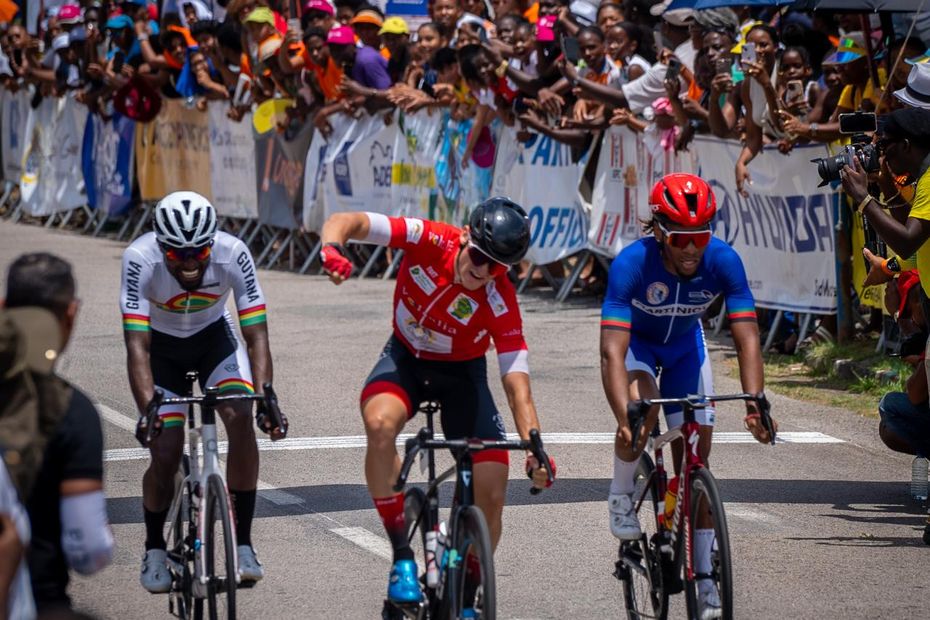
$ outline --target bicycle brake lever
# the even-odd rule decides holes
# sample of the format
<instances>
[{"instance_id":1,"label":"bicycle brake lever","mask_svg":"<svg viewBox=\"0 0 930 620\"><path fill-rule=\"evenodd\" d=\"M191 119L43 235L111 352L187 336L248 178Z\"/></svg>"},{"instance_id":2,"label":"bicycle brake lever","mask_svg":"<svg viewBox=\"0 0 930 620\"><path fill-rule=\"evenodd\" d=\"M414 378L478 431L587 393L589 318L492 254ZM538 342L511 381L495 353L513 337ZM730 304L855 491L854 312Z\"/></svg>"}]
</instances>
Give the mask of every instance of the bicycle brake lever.
<instances>
[{"instance_id":1,"label":"bicycle brake lever","mask_svg":"<svg viewBox=\"0 0 930 620\"><path fill-rule=\"evenodd\" d=\"M547 474L547 479L550 486L554 482L554 478L548 456L543 447L543 443L537 429L532 429L529 434L530 440L530 450L539 463L545 470ZM531 495L537 495L544 490L533 486L530 489ZM527 472L528 477L532 479L532 471Z\"/></svg>"},{"instance_id":2,"label":"bicycle brake lever","mask_svg":"<svg viewBox=\"0 0 930 620\"><path fill-rule=\"evenodd\" d=\"M770 413L771 406L764 393L760 393L755 399L760 411L760 420L763 426L770 436L770 444L774 446L776 443L776 431Z\"/></svg>"}]
</instances>

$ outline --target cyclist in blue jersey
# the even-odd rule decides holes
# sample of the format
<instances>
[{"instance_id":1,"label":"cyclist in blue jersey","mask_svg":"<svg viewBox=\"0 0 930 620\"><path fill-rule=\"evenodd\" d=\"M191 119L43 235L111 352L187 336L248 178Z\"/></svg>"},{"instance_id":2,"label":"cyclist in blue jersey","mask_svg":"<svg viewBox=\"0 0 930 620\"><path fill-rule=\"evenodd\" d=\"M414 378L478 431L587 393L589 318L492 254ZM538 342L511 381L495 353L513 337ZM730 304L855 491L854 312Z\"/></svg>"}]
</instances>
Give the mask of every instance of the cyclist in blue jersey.
<instances>
[{"instance_id":1,"label":"cyclist in blue jersey","mask_svg":"<svg viewBox=\"0 0 930 620\"><path fill-rule=\"evenodd\" d=\"M724 296L738 358L742 388L747 393L762 393L764 385L763 366L754 302L740 257L724 242L713 237L709 226L716 210L715 196L706 182L693 174L668 174L653 187L650 200L654 217L644 224L647 236L625 247L612 263L601 319L601 367L604 390L618 424L615 442L614 475L608 495L611 533L622 541L640 538L640 526L631 501L638 458L658 417L658 405L650 410L634 444L626 407L631 400L713 393L711 366L700 318L720 293ZM703 514L694 536L696 569L699 574L711 574L711 549L714 534L709 517ZM702 617L715 617L720 610L719 596L710 578L698 581ZM696 413L700 428L699 450L704 463L708 462L715 410L708 408ZM770 441L755 404L747 402L746 427L760 443ZM669 429L684 422L680 407L664 408ZM682 446L680 440L672 444L677 475Z\"/></svg>"}]
</instances>

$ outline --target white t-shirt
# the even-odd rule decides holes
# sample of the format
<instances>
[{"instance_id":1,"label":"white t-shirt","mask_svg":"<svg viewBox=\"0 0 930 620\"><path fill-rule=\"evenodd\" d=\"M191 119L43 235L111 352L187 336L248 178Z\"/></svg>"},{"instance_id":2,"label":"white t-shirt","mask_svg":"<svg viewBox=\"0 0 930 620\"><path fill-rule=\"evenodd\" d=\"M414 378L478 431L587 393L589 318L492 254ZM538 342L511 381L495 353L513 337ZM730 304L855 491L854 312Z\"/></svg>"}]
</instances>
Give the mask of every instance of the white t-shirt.
<instances>
[{"instance_id":1,"label":"white t-shirt","mask_svg":"<svg viewBox=\"0 0 930 620\"><path fill-rule=\"evenodd\" d=\"M24 547L28 546L31 538L30 524L28 514L19 499L18 494L9 476L1 457L0 459L0 512L8 515L14 523L20 540ZM10 587L7 617L12 619L33 620L36 614L27 562L23 559L20 563L17 573Z\"/></svg>"},{"instance_id":2,"label":"white t-shirt","mask_svg":"<svg viewBox=\"0 0 930 620\"><path fill-rule=\"evenodd\" d=\"M630 109L633 113L638 114L657 99L667 95L664 85L667 65L657 63L648 68L644 75L622 86L622 90ZM683 65L693 72L693 66L696 55L696 51L689 39L677 47L673 52ZM687 91L688 85L681 80L682 92Z\"/></svg>"}]
</instances>

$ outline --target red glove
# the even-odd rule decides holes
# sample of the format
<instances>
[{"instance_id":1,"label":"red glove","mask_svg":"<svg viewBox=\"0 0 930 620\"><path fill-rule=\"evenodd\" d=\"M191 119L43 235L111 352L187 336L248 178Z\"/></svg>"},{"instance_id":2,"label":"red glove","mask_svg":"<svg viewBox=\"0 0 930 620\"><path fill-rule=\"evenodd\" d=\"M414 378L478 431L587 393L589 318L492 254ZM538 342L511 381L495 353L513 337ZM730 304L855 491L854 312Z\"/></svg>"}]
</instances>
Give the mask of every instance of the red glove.
<instances>
[{"instance_id":1,"label":"red glove","mask_svg":"<svg viewBox=\"0 0 930 620\"><path fill-rule=\"evenodd\" d=\"M533 478L533 470L537 467L542 467L542 465L537 462L536 458L532 455L527 455L525 463L525 470L529 478ZM548 458L553 480L547 480L546 484L546 488L550 488L552 485L556 477L557 469L556 464L553 458L550 455ZM533 467L535 463L536 467Z\"/></svg>"},{"instance_id":2,"label":"red glove","mask_svg":"<svg viewBox=\"0 0 930 620\"><path fill-rule=\"evenodd\" d=\"M353 270L353 264L345 255L340 245L336 244L327 244L322 249L320 255L324 270L330 274L337 275L346 280L350 277Z\"/></svg>"}]
</instances>

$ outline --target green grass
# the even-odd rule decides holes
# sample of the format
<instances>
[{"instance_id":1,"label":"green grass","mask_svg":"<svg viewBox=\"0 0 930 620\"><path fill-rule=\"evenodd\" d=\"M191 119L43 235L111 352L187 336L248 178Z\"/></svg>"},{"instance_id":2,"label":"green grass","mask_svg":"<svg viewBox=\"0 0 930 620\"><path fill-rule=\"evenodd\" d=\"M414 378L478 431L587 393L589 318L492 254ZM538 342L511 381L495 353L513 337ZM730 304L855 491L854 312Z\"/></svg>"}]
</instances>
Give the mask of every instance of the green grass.
<instances>
[{"instance_id":1,"label":"green grass","mask_svg":"<svg viewBox=\"0 0 930 620\"><path fill-rule=\"evenodd\" d=\"M804 401L849 409L871 417L876 417L878 400L886 393L892 391L903 391L906 380L913 372L912 367L898 359L875 353L876 341L874 337L847 344L818 343L806 348L799 357L767 352L764 357L766 384L778 392ZM864 370L853 379L845 379L837 375L834 369L834 362L838 359L851 359ZM897 378L889 383L883 383L876 378L876 372L890 370L897 373ZM738 369L734 359L730 375L738 377Z\"/></svg>"}]
</instances>

